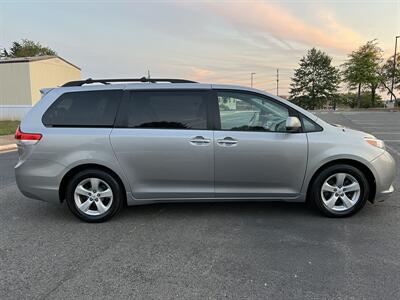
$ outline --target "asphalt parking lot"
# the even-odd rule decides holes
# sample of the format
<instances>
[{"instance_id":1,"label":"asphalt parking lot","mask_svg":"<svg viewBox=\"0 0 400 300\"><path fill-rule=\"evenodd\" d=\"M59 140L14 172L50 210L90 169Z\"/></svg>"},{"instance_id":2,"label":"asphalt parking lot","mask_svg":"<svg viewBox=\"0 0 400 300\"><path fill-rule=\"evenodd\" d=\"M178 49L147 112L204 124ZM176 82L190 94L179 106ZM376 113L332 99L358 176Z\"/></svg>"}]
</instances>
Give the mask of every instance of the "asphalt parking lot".
<instances>
[{"instance_id":1,"label":"asphalt parking lot","mask_svg":"<svg viewBox=\"0 0 400 300\"><path fill-rule=\"evenodd\" d=\"M13 170L17 157L16 152L0 154L0 299L112 298L155 299L218 299L223 298L246 299L280 299L297 298L320 299L400 299L400 214L399 191L385 202L367 205L359 214L347 219L331 219L323 217L301 204L279 203L162 204L128 208L109 222L101 224L86 224L73 217L65 205L59 206L25 198L16 187ZM400 165L400 112L345 112L341 113L319 113L320 117L330 122L369 132L385 140L389 150ZM394 186L398 191L400 187L398 178Z\"/></svg>"}]
</instances>

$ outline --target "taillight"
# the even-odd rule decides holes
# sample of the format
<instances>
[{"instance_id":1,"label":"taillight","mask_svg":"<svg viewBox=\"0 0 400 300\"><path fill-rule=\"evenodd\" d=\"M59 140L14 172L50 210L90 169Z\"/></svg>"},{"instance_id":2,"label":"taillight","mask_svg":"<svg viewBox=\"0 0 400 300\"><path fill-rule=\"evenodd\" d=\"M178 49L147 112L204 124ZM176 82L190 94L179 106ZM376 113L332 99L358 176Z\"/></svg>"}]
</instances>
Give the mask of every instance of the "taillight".
<instances>
[{"instance_id":1,"label":"taillight","mask_svg":"<svg viewBox=\"0 0 400 300\"><path fill-rule=\"evenodd\" d=\"M27 142L31 144L35 144L36 143L42 138L42 134L36 133L25 133L21 131L19 126L18 125L15 135L15 139L22 142Z\"/></svg>"}]
</instances>

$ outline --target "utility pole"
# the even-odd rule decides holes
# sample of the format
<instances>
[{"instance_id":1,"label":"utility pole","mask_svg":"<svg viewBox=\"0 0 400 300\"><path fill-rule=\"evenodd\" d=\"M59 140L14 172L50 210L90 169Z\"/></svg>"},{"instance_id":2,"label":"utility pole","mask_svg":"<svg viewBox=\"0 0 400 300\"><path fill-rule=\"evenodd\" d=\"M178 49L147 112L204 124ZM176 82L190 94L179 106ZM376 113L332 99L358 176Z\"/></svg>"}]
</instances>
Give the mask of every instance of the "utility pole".
<instances>
[{"instance_id":1,"label":"utility pole","mask_svg":"<svg viewBox=\"0 0 400 300\"><path fill-rule=\"evenodd\" d=\"M277 69L276 78L276 95L279 96L279 69Z\"/></svg>"},{"instance_id":2,"label":"utility pole","mask_svg":"<svg viewBox=\"0 0 400 300\"><path fill-rule=\"evenodd\" d=\"M392 91L390 99L392 101L394 90L394 83L395 79L396 65L397 47L397 39L400 38L400 36L396 36L395 39L395 49L393 61L393 69L392 76L391 91ZM394 106L396 106L396 103L394 103Z\"/></svg>"},{"instance_id":3,"label":"utility pole","mask_svg":"<svg viewBox=\"0 0 400 300\"><path fill-rule=\"evenodd\" d=\"M148 70L148 78L150 81L150 70Z\"/></svg>"},{"instance_id":4,"label":"utility pole","mask_svg":"<svg viewBox=\"0 0 400 300\"><path fill-rule=\"evenodd\" d=\"M253 76L257 73L253 72L251 74L251 89L253 86Z\"/></svg>"}]
</instances>

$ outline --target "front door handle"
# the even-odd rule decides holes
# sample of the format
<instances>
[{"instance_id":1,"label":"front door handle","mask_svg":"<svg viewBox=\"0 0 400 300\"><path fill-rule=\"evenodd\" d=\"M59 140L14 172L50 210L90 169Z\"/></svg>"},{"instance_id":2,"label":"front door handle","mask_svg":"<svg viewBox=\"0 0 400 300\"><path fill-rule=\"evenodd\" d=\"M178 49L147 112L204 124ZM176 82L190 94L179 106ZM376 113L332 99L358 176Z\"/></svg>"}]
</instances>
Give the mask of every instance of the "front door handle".
<instances>
[{"instance_id":1,"label":"front door handle","mask_svg":"<svg viewBox=\"0 0 400 300\"><path fill-rule=\"evenodd\" d=\"M202 136L197 136L190 140L190 142L192 145L200 146L204 146L210 144L211 140L209 139L207 139Z\"/></svg>"},{"instance_id":2,"label":"front door handle","mask_svg":"<svg viewBox=\"0 0 400 300\"><path fill-rule=\"evenodd\" d=\"M233 146L237 145L238 141L230 137L226 137L223 139L219 139L217 140L217 144L221 146Z\"/></svg>"}]
</instances>

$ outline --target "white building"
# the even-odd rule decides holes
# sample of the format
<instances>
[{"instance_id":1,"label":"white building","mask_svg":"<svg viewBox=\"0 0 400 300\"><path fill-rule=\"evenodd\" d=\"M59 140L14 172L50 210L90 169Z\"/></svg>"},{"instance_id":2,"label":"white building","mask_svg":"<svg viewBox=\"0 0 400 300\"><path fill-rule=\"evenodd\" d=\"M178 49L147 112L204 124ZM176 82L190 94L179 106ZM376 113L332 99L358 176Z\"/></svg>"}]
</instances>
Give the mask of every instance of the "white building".
<instances>
[{"instance_id":1,"label":"white building","mask_svg":"<svg viewBox=\"0 0 400 300\"><path fill-rule=\"evenodd\" d=\"M42 56L40 57L10 58L0 60L0 120L20 120L41 97L40 90L42 88L56 87L72 80L79 80L81 76L81 69L73 64L58 56Z\"/></svg>"}]
</instances>

